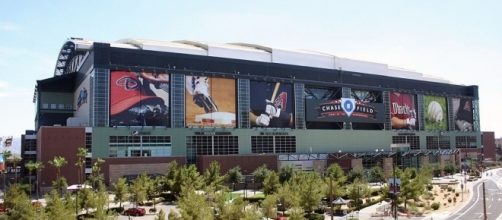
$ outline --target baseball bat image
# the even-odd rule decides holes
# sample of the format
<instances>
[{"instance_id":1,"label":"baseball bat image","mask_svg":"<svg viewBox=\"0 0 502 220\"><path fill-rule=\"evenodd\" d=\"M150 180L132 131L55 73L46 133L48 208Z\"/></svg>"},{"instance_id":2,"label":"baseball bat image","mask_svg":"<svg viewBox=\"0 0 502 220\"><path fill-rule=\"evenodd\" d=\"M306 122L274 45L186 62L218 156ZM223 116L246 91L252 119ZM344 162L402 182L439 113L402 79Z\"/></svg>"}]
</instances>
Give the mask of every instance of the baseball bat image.
<instances>
[{"instance_id":1,"label":"baseball bat image","mask_svg":"<svg viewBox=\"0 0 502 220\"><path fill-rule=\"evenodd\" d=\"M280 86L280 82L276 82L272 95L270 101L273 102L274 102L276 96Z\"/></svg>"}]
</instances>

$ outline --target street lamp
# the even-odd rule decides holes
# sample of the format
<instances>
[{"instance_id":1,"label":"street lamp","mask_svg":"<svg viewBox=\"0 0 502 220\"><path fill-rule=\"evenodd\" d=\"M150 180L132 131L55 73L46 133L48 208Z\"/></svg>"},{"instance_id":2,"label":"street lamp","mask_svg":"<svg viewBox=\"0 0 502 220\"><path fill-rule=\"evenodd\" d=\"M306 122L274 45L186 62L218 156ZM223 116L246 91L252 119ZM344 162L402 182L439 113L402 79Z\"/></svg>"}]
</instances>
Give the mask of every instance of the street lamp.
<instances>
[{"instance_id":1,"label":"street lamp","mask_svg":"<svg viewBox=\"0 0 502 220\"><path fill-rule=\"evenodd\" d=\"M77 184L76 195L75 204L75 208L76 218L77 220L79 219L78 214L79 209L77 208L79 207L78 202L78 196L79 190L80 190L82 186L79 184Z\"/></svg>"}]
</instances>

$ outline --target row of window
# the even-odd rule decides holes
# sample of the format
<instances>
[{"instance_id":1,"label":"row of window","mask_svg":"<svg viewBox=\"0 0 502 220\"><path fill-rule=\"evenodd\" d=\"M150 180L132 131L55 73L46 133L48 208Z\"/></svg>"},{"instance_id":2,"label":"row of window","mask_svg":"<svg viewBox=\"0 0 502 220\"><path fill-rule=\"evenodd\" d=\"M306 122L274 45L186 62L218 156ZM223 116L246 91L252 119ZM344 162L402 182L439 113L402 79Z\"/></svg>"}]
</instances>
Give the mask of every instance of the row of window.
<instances>
[{"instance_id":1,"label":"row of window","mask_svg":"<svg viewBox=\"0 0 502 220\"><path fill-rule=\"evenodd\" d=\"M450 136L426 136L426 143L427 149L450 149ZM402 135L398 136L392 136L392 144L409 144L411 150L416 150L420 149L420 143L419 136L407 135ZM455 136L455 148L477 148L477 136Z\"/></svg>"},{"instance_id":2,"label":"row of window","mask_svg":"<svg viewBox=\"0 0 502 220\"><path fill-rule=\"evenodd\" d=\"M171 136L109 136L109 157L148 157L171 156Z\"/></svg>"},{"instance_id":3,"label":"row of window","mask_svg":"<svg viewBox=\"0 0 502 220\"><path fill-rule=\"evenodd\" d=\"M69 104L55 103L42 103L41 108L42 109L60 110L72 110L73 108L73 104Z\"/></svg>"},{"instance_id":4,"label":"row of window","mask_svg":"<svg viewBox=\"0 0 502 220\"><path fill-rule=\"evenodd\" d=\"M172 148L170 136L109 136L109 157L141 157L170 156ZM239 149L238 136L187 136L186 142L187 146L187 153L189 160L195 160L196 156L201 155L222 155L239 154ZM251 153L271 153L275 154L288 153L296 153L296 136L251 136ZM427 149L450 149L450 141L448 136L427 136L426 141ZM420 140L419 136L408 135L392 136L392 144L409 144L411 150L416 150L420 149ZM456 148L475 148L477 139L476 136L456 136Z\"/></svg>"}]
</instances>

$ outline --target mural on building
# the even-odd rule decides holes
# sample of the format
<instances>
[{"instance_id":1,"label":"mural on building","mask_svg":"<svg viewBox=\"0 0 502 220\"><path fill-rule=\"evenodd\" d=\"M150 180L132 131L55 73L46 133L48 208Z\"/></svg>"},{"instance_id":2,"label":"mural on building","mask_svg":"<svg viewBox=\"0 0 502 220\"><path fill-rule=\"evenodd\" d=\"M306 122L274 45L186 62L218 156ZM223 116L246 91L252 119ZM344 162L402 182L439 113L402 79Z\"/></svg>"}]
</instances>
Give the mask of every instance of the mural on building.
<instances>
[{"instance_id":1,"label":"mural on building","mask_svg":"<svg viewBox=\"0 0 502 220\"><path fill-rule=\"evenodd\" d=\"M392 129L404 129L415 130L417 126L417 115L416 108L415 95L405 93L395 92L390 92L390 109L391 123Z\"/></svg>"},{"instance_id":2,"label":"mural on building","mask_svg":"<svg viewBox=\"0 0 502 220\"><path fill-rule=\"evenodd\" d=\"M110 126L169 126L169 74L160 74L145 72L119 71L111 71L110 88Z\"/></svg>"},{"instance_id":3,"label":"mural on building","mask_svg":"<svg viewBox=\"0 0 502 220\"><path fill-rule=\"evenodd\" d=\"M236 94L235 79L229 79L201 76L186 76L185 81L185 86L186 90L185 97L186 126L189 127L197 126L220 127L229 127L234 128L236 125Z\"/></svg>"},{"instance_id":4,"label":"mural on building","mask_svg":"<svg viewBox=\"0 0 502 220\"><path fill-rule=\"evenodd\" d=\"M430 96L426 95L424 98L424 103L425 125L425 130L432 131L442 130L443 131L447 130L447 123L448 117L447 110L446 97L438 96Z\"/></svg>"},{"instance_id":5,"label":"mural on building","mask_svg":"<svg viewBox=\"0 0 502 220\"><path fill-rule=\"evenodd\" d=\"M293 89L293 85L289 83L253 81L252 81L250 83L250 122L252 127L268 127L289 128L293 128L294 124L293 117L294 108Z\"/></svg>"}]
</instances>

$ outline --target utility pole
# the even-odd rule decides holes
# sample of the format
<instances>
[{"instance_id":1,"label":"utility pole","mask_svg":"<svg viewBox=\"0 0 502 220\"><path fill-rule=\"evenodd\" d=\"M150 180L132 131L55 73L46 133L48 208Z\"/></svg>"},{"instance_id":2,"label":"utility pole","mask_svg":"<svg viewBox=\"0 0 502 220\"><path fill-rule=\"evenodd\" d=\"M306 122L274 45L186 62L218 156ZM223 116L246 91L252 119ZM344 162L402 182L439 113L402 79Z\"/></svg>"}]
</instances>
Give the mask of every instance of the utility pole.
<instances>
[{"instance_id":1,"label":"utility pole","mask_svg":"<svg viewBox=\"0 0 502 220\"><path fill-rule=\"evenodd\" d=\"M483 196L483 210L484 218L482 219L487 220L486 204L485 189L485 182L482 182Z\"/></svg>"},{"instance_id":2,"label":"utility pole","mask_svg":"<svg viewBox=\"0 0 502 220\"><path fill-rule=\"evenodd\" d=\"M334 218L334 215L333 217L334 213L333 200L333 189L332 180L331 176L329 176L330 184L330 202L331 216L331 220L335 219Z\"/></svg>"}]
</instances>

